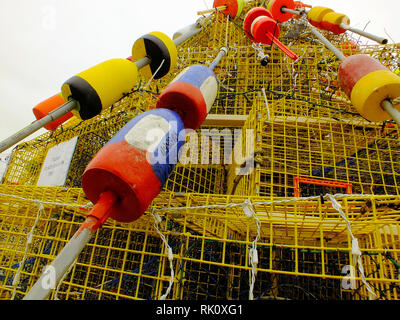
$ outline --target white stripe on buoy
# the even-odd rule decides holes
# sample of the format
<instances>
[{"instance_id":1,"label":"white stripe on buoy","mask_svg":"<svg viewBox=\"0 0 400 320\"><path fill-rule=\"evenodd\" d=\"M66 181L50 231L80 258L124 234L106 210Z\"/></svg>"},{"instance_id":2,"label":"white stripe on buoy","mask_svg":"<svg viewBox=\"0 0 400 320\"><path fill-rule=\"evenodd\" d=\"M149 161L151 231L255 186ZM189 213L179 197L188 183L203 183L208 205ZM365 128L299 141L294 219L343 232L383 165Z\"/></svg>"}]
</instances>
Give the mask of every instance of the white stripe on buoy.
<instances>
[{"instance_id":1,"label":"white stripe on buoy","mask_svg":"<svg viewBox=\"0 0 400 320\"><path fill-rule=\"evenodd\" d=\"M266 17L264 16L260 16L256 18L255 18L252 23L250 30L252 36L254 37L253 32L253 28L256 22L262 18Z\"/></svg>"},{"instance_id":2,"label":"white stripe on buoy","mask_svg":"<svg viewBox=\"0 0 400 320\"><path fill-rule=\"evenodd\" d=\"M214 103L218 93L218 84L217 79L213 76L209 76L203 83L200 88L200 90L203 96L206 103L207 108L207 112L208 114L210 110Z\"/></svg>"},{"instance_id":3,"label":"white stripe on buoy","mask_svg":"<svg viewBox=\"0 0 400 320\"><path fill-rule=\"evenodd\" d=\"M168 133L170 131L171 127L168 121L161 116L153 115L148 115L136 123L125 136L125 141L133 147L153 153L155 151L162 140Z\"/></svg>"}]
</instances>

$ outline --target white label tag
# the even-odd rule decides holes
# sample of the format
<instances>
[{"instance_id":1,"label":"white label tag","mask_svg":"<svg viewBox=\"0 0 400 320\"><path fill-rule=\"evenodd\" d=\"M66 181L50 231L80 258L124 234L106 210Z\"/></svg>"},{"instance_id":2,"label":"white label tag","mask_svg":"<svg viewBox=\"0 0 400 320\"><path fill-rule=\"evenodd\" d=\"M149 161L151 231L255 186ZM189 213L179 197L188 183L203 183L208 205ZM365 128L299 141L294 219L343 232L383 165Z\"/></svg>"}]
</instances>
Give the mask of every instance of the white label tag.
<instances>
[{"instance_id":1,"label":"white label tag","mask_svg":"<svg viewBox=\"0 0 400 320\"><path fill-rule=\"evenodd\" d=\"M79 137L75 137L68 141L59 144L51 148L48 152L42 168L40 176L38 180L37 186L63 186L65 183L69 169L75 149Z\"/></svg>"}]
</instances>

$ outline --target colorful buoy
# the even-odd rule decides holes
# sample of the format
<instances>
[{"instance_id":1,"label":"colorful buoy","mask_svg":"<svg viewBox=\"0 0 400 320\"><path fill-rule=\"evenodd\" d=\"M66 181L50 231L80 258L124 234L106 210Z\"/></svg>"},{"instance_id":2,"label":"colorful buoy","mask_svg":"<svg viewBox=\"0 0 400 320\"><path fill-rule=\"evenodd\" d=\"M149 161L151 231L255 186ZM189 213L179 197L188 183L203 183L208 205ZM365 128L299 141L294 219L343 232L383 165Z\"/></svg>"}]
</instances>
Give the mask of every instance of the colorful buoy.
<instances>
[{"instance_id":1,"label":"colorful buoy","mask_svg":"<svg viewBox=\"0 0 400 320\"><path fill-rule=\"evenodd\" d=\"M374 122L379 122L393 118L382 107L382 102L400 97L400 77L389 70L378 61L368 55L358 54L347 58L341 63L338 74L340 86L349 98L354 106L363 117ZM400 103L393 107L400 109Z\"/></svg>"},{"instance_id":2,"label":"colorful buoy","mask_svg":"<svg viewBox=\"0 0 400 320\"><path fill-rule=\"evenodd\" d=\"M213 7L214 8L218 8L225 7L222 10L223 13L228 16L229 15L231 19L233 19L240 15L245 5L245 0L214 0Z\"/></svg>"},{"instance_id":3,"label":"colorful buoy","mask_svg":"<svg viewBox=\"0 0 400 320\"><path fill-rule=\"evenodd\" d=\"M312 8L308 13L307 18L310 24L320 29L329 31L338 34L344 33L347 30L355 33L372 40L377 42L381 44L385 44L389 41L386 38L380 37L362 30L349 26L350 21L349 17L344 14L334 12L332 9L317 6Z\"/></svg>"},{"instance_id":4,"label":"colorful buoy","mask_svg":"<svg viewBox=\"0 0 400 320\"><path fill-rule=\"evenodd\" d=\"M340 48L344 55L347 56L351 56L351 55L360 53L360 50L357 44L353 41L346 41L340 44Z\"/></svg>"},{"instance_id":5,"label":"colorful buoy","mask_svg":"<svg viewBox=\"0 0 400 320\"><path fill-rule=\"evenodd\" d=\"M112 206L110 217L119 222L130 222L136 220L143 214L154 198L158 195L176 164L179 150L184 143L186 137L178 135L184 132L184 125L178 114L170 110L162 109L154 109L141 114L133 119L114 136L96 155L88 165L82 177L82 186L86 195L93 203L97 203L102 193L108 190L113 192L120 199Z\"/></svg>"},{"instance_id":6,"label":"colorful buoy","mask_svg":"<svg viewBox=\"0 0 400 320\"><path fill-rule=\"evenodd\" d=\"M201 65L193 65L183 70L165 89L160 95L156 105L157 108L164 108L176 111L181 117L186 128L197 129L205 119L208 113L215 101L218 91L218 81L213 71L208 67Z\"/></svg>"},{"instance_id":7,"label":"colorful buoy","mask_svg":"<svg viewBox=\"0 0 400 320\"><path fill-rule=\"evenodd\" d=\"M307 18L310 24L315 27L320 28L321 28L321 24L323 17L327 14L331 12L335 12L332 9L324 7L316 6L310 9L307 14Z\"/></svg>"},{"instance_id":8,"label":"colorful buoy","mask_svg":"<svg viewBox=\"0 0 400 320\"><path fill-rule=\"evenodd\" d=\"M54 110L63 105L66 101L62 98L61 92L43 101L37 105L33 108L33 112L37 120L39 120L46 116ZM70 112L69 112L56 120L44 126L44 128L48 130L53 131L60 125L68 120L74 115Z\"/></svg>"},{"instance_id":9,"label":"colorful buoy","mask_svg":"<svg viewBox=\"0 0 400 320\"><path fill-rule=\"evenodd\" d=\"M62 86L62 96L66 101L72 99L78 102L79 106L73 113L79 118L83 120L89 119L101 113L103 109L108 107L123 97L124 94L129 92L136 83L138 75L138 70L137 65L126 59L111 59L97 65L68 79Z\"/></svg>"},{"instance_id":10,"label":"colorful buoy","mask_svg":"<svg viewBox=\"0 0 400 320\"><path fill-rule=\"evenodd\" d=\"M296 7L295 2L292 0L270 0L268 3L267 8L271 13L274 19L275 20L279 23L285 22L291 19L293 15L293 13L287 12L282 11L283 8L294 10Z\"/></svg>"},{"instance_id":11,"label":"colorful buoy","mask_svg":"<svg viewBox=\"0 0 400 320\"><path fill-rule=\"evenodd\" d=\"M344 14L339 13L335 12L330 12L326 14L325 14L322 19L320 23L320 27L321 29L329 31L335 34L341 34L347 31L345 29L341 27L343 24L348 25L350 24L350 20L349 17Z\"/></svg>"},{"instance_id":12,"label":"colorful buoy","mask_svg":"<svg viewBox=\"0 0 400 320\"><path fill-rule=\"evenodd\" d=\"M278 24L275 20L271 18L272 14L267 10L263 8L254 8L248 12L244 20L244 29L247 35L252 41L266 45L270 45L273 43L278 46L280 50L293 60L297 60L298 56L292 51L283 44L278 39L280 33L280 29Z\"/></svg>"},{"instance_id":13,"label":"colorful buoy","mask_svg":"<svg viewBox=\"0 0 400 320\"><path fill-rule=\"evenodd\" d=\"M140 73L147 79L154 77L154 79L159 79L163 77L175 68L178 58L177 49L173 41L166 35L160 32L151 32L151 33L144 35L135 42L132 48L132 60L135 62L147 57L152 61L147 65L140 69Z\"/></svg>"}]
</instances>

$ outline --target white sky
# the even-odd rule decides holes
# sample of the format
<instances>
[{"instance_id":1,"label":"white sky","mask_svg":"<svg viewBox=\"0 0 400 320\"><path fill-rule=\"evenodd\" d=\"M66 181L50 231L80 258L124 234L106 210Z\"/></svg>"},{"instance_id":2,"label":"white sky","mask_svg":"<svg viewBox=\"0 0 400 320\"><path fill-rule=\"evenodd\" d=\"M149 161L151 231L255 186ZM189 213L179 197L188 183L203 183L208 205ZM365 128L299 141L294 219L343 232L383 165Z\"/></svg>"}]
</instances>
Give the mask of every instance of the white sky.
<instances>
[{"instance_id":1,"label":"white sky","mask_svg":"<svg viewBox=\"0 0 400 320\"><path fill-rule=\"evenodd\" d=\"M131 55L131 49L135 40L144 34L154 31L161 31L172 37L173 33L179 29L197 20L197 11L212 7L213 0L106 0L0 0L0 141L19 130L35 119L31 109L39 102L59 92L63 82L75 74L110 58L125 58ZM352 26L362 28L370 21L366 31L385 36L384 27L396 42L400 42L399 18L400 0L308 0L309 4L329 7L350 17ZM43 128L40 133L46 132Z\"/></svg>"}]
</instances>

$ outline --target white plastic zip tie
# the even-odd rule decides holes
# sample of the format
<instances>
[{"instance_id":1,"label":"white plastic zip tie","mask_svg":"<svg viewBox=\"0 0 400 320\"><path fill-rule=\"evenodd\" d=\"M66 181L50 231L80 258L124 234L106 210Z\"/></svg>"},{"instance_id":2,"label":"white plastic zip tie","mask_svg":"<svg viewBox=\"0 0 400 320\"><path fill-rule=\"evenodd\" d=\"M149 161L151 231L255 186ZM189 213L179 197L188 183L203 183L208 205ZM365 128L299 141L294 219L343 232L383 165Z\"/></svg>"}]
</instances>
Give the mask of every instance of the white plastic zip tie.
<instances>
[{"instance_id":1,"label":"white plastic zip tie","mask_svg":"<svg viewBox=\"0 0 400 320\"><path fill-rule=\"evenodd\" d=\"M158 227L161 222L161 218L154 208L151 213L152 216L154 220L154 227L162 240L164 243L168 256L168 258L170 266L171 274L169 282L169 285L165 293L160 298L160 300L165 300L172 288L173 284L174 277L173 258L173 253L172 249L169 245L167 240L163 233L159 230L159 227Z\"/></svg>"},{"instance_id":2,"label":"white plastic zip tie","mask_svg":"<svg viewBox=\"0 0 400 320\"><path fill-rule=\"evenodd\" d=\"M255 50L256 50L257 54L257 56L260 60L264 59L267 55L264 52L260 44L252 43L251 47Z\"/></svg>"}]
</instances>

